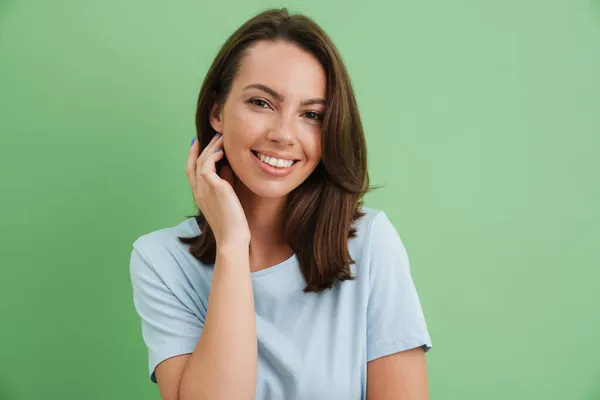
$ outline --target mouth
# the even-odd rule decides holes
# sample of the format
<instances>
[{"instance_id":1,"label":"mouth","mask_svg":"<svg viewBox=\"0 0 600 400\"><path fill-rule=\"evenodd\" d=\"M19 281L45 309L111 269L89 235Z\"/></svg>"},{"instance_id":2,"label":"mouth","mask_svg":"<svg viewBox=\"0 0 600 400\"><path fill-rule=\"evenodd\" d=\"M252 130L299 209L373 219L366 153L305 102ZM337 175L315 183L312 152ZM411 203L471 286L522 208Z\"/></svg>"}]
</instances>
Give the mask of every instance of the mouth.
<instances>
[{"instance_id":1,"label":"mouth","mask_svg":"<svg viewBox=\"0 0 600 400\"><path fill-rule=\"evenodd\" d=\"M293 172L299 164L298 161L300 160L285 160L273 159L253 150L251 150L254 159L259 170L264 174L271 177L278 178L282 178L287 176Z\"/></svg>"},{"instance_id":2,"label":"mouth","mask_svg":"<svg viewBox=\"0 0 600 400\"><path fill-rule=\"evenodd\" d=\"M292 159L294 160L285 160L277 159L263 155L256 151L251 150L252 154L262 163L273 168L278 169L282 169L284 170L290 168L300 160Z\"/></svg>"}]
</instances>

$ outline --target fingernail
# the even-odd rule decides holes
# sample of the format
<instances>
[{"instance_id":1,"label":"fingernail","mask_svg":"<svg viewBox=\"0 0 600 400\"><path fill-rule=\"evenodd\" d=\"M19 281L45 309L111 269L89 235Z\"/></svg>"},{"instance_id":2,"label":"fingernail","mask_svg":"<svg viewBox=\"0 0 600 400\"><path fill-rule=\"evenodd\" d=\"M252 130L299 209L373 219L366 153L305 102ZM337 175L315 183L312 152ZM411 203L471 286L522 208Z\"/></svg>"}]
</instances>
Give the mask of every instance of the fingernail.
<instances>
[{"instance_id":1,"label":"fingernail","mask_svg":"<svg viewBox=\"0 0 600 400\"><path fill-rule=\"evenodd\" d=\"M216 150L216 152L220 152L224 150L223 149L220 149Z\"/></svg>"},{"instance_id":2,"label":"fingernail","mask_svg":"<svg viewBox=\"0 0 600 400\"><path fill-rule=\"evenodd\" d=\"M191 142L190 145L190 147L195 143L196 137L194 137Z\"/></svg>"},{"instance_id":3,"label":"fingernail","mask_svg":"<svg viewBox=\"0 0 600 400\"><path fill-rule=\"evenodd\" d=\"M219 132L215 132L215 135L213 136L217 136L221 134Z\"/></svg>"}]
</instances>

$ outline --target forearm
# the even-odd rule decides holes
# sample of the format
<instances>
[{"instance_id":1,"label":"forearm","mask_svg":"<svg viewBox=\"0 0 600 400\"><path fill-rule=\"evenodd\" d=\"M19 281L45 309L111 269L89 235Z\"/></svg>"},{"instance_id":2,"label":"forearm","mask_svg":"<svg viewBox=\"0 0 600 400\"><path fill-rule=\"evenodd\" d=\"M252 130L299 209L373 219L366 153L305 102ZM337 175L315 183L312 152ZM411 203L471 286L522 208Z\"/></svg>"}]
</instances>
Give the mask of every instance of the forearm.
<instances>
[{"instance_id":1,"label":"forearm","mask_svg":"<svg viewBox=\"0 0 600 400\"><path fill-rule=\"evenodd\" d=\"M249 252L247 247L234 246L218 249L212 280L207 312L203 332L194 352L189 359L182 377L180 396L181 400L215 400L224 399L231 400L254 399L256 388L257 364L257 345L255 312L249 264Z\"/></svg>"}]
</instances>

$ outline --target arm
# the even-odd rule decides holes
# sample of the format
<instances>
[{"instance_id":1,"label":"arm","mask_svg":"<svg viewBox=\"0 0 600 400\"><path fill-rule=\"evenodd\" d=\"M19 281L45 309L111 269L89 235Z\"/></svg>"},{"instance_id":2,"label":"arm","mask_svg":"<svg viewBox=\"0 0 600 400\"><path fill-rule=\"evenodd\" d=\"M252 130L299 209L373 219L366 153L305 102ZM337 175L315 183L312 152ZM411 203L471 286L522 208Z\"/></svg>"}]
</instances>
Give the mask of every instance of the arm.
<instances>
[{"instance_id":1,"label":"arm","mask_svg":"<svg viewBox=\"0 0 600 400\"><path fill-rule=\"evenodd\" d=\"M222 135L215 135L208 145L200 152L198 140L193 142L190 149L186 171L196 204L208 222L216 240L216 254L206 312L203 318L194 301L187 301L190 295L185 288L186 276L171 277L180 270L169 268L172 256L168 252L155 251L153 263L139 251L132 252L131 271L136 308L142 319L143 336L148 347L151 379L159 384L159 389L164 400L242 400L255 398L257 370L257 337L253 295L249 264L250 232L244 211L233 188L234 181L232 169L223 167L217 176L215 163L224 156ZM161 249L148 242L149 249Z\"/></svg>"},{"instance_id":2,"label":"arm","mask_svg":"<svg viewBox=\"0 0 600 400\"><path fill-rule=\"evenodd\" d=\"M369 272L370 288L367 311L367 400L428 400L427 375L424 351L431 349L431 342L419 298L412 277L409 259L406 249L397 231L383 211L374 220L371 233Z\"/></svg>"},{"instance_id":3,"label":"arm","mask_svg":"<svg viewBox=\"0 0 600 400\"><path fill-rule=\"evenodd\" d=\"M406 400L429 400L427 375L425 357L421 347L403 351L391 355L382 357L372 361L367 364L367 400L387 400L391 399Z\"/></svg>"},{"instance_id":4,"label":"arm","mask_svg":"<svg viewBox=\"0 0 600 400\"><path fill-rule=\"evenodd\" d=\"M249 254L247 249L238 247L225 247L218 250L215 264L204 329L193 354L170 358L159 365L155 371L161 394L164 400L241 399L255 399L257 364L257 346L255 314L249 264Z\"/></svg>"},{"instance_id":5,"label":"arm","mask_svg":"<svg viewBox=\"0 0 600 400\"><path fill-rule=\"evenodd\" d=\"M257 340L254 304L249 262L250 231L244 211L234 190L234 174L230 167L224 167L217 173L216 162L224 157L223 134L217 134L200 153L199 141L194 141L190 148L186 171L196 204L210 226L216 242L216 256L203 331L191 356L183 361L176 361L172 368L164 370L157 379L161 385L168 387L170 392L179 392L178 400L247 400L254 399L256 390L257 366ZM179 383L176 376L181 376Z\"/></svg>"},{"instance_id":6,"label":"arm","mask_svg":"<svg viewBox=\"0 0 600 400\"><path fill-rule=\"evenodd\" d=\"M183 374L181 388L181 400L208 399L212 400L255 399L257 364L257 348L256 325L252 287L249 264L249 252L247 248L226 248L218 250L209 298L208 308L204 330L197 346L187 363Z\"/></svg>"}]
</instances>

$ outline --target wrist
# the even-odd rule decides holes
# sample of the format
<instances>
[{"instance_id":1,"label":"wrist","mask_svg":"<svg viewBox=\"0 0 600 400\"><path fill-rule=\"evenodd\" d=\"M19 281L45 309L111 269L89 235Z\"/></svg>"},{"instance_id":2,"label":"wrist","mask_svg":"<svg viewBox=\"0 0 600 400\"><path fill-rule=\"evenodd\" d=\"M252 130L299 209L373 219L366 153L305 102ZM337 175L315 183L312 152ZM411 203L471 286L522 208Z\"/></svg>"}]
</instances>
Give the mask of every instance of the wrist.
<instances>
[{"instance_id":1,"label":"wrist","mask_svg":"<svg viewBox=\"0 0 600 400\"><path fill-rule=\"evenodd\" d=\"M217 242L216 247L216 254L218 258L223 256L228 257L241 255L245 255L249 256L249 241L238 240L236 241L229 241L221 243Z\"/></svg>"}]
</instances>

